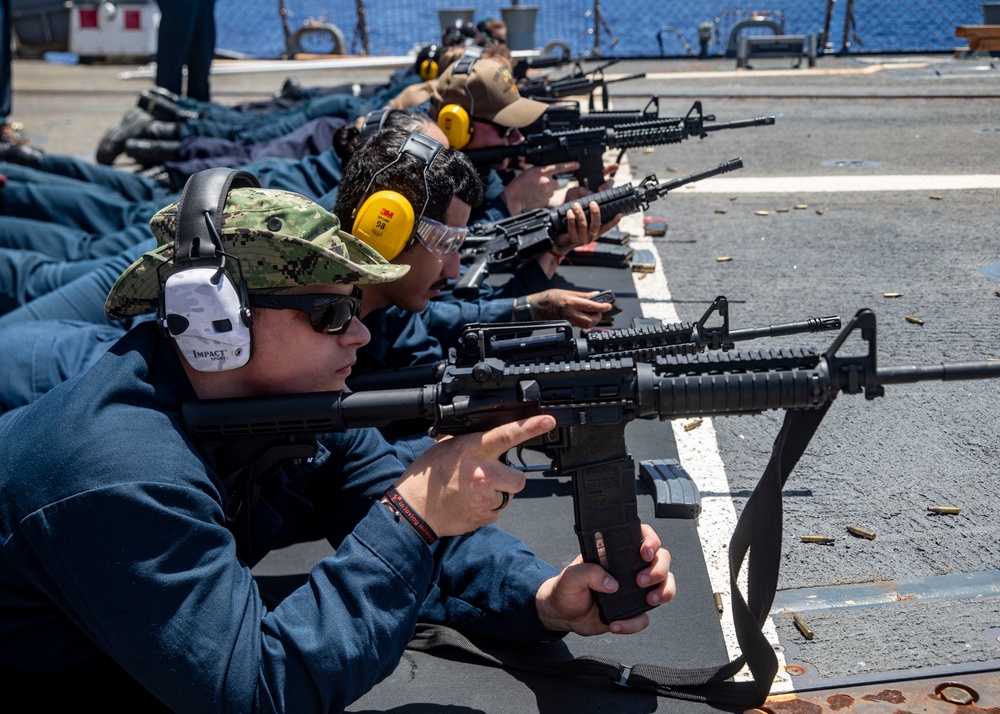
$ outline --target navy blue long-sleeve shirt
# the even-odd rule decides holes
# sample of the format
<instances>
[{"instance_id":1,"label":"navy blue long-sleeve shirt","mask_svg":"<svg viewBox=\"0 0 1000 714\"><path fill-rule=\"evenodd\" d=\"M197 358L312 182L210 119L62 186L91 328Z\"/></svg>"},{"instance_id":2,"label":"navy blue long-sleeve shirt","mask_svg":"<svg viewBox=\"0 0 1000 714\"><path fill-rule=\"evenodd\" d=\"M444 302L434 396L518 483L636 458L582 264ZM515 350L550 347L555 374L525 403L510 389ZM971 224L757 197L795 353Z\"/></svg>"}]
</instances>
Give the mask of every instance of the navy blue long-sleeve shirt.
<instances>
[{"instance_id":1,"label":"navy blue long-sleeve shirt","mask_svg":"<svg viewBox=\"0 0 1000 714\"><path fill-rule=\"evenodd\" d=\"M268 483L251 515L249 559L237 557L237 542L225 519L229 498L223 482L182 428L179 407L195 395L173 350L152 323L136 326L87 373L54 389L33 404L0 417L0 665L9 694L30 676L50 675L56 683L85 672L89 679L126 674L175 711L337 711L392 672L420 616L471 632L524 640L548 638L535 612L534 592L555 571L528 551L520 541L494 527L481 528L469 537L445 538L430 548L376 500L402 468L373 429L321 436L315 460L281 470ZM312 567L308 582L270 611L262 601L249 567L273 547L325 536L338 550Z\"/></svg>"}]
</instances>

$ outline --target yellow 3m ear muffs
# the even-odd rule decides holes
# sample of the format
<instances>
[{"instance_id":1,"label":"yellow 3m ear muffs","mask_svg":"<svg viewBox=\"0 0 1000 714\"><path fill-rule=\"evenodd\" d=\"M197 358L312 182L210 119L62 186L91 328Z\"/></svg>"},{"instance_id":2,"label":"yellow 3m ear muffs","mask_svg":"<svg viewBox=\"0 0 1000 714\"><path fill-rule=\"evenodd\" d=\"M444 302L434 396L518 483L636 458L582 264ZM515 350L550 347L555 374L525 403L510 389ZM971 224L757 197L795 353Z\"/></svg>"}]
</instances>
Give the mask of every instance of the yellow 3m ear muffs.
<instances>
[{"instance_id":1,"label":"yellow 3m ear muffs","mask_svg":"<svg viewBox=\"0 0 1000 714\"><path fill-rule=\"evenodd\" d=\"M437 79L440 73L441 47L436 44L432 44L425 47L419 51L416 58L415 69L417 73L424 82Z\"/></svg>"},{"instance_id":2,"label":"yellow 3m ear muffs","mask_svg":"<svg viewBox=\"0 0 1000 714\"><path fill-rule=\"evenodd\" d=\"M471 118L468 113L460 104L450 104L441 108L438 114L437 123L439 127L448 139L450 147L457 150L464 148L472 139L473 129Z\"/></svg>"},{"instance_id":3,"label":"yellow 3m ear muffs","mask_svg":"<svg viewBox=\"0 0 1000 714\"><path fill-rule=\"evenodd\" d=\"M407 198L396 191L385 189L374 192L363 201L359 209L353 213L352 234L366 243L389 261L398 256L413 239L416 222L423 216L430 198L428 183L428 170L443 146L435 140L417 131L413 131L403 143L394 159L373 174L366 189L366 194L371 190L378 175L398 162L404 155L415 158L421 165L421 174L424 186L424 203L418 216Z\"/></svg>"},{"instance_id":4,"label":"yellow 3m ear muffs","mask_svg":"<svg viewBox=\"0 0 1000 714\"><path fill-rule=\"evenodd\" d=\"M437 123L439 127L449 140L450 148L458 150L463 148L471 141L474 129L471 116L475 111L473 95L469 92L467 84L465 90L468 94L470 103L470 111L458 104L448 104L442 107L438 114ZM455 63L451 75L470 75L476 62L480 59L483 53L483 47L473 46L468 48Z\"/></svg>"},{"instance_id":5,"label":"yellow 3m ear muffs","mask_svg":"<svg viewBox=\"0 0 1000 714\"><path fill-rule=\"evenodd\" d=\"M423 81L428 81L437 79L439 72L439 67L438 62L433 59L428 58L421 62L419 68L419 75Z\"/></svg>"},{"instance_id":6,"label":"yellow 3m ear muffs","mask_svg":"<svg viewBox=\"0 0 1000 714\"><path fill-rule=\"evenodd\" d=\"M384 258L390 261L400 254L409 242L413 234L416 217L413 207L404 196L394 191L384 190L375 193L366 199L355 215L352 233L378 252Z\"/></svg>"}]
</instances>

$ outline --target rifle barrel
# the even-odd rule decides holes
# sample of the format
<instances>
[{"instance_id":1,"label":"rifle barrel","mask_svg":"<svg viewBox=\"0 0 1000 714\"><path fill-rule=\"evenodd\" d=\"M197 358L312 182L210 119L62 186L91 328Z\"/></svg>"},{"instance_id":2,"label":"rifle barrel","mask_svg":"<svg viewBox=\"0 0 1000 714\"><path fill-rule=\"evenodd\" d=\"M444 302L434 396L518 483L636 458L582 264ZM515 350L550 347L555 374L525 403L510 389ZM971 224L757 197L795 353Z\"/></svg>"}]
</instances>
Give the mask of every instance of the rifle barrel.
<instances>
[{"instance_id":1,"label":"rifle barrel","mask_svg":"<svg viewBox=\"0 0 1000 714\"><path fill-rule=\"evenodd\" d=\"M744 341L766 337L771 337L822 331L841 329L842 325L839 315L824 317L810 318L804 321L779 324L753 328L744 328L730 331L728 336L731 341Z\"/></svg>"},{"instance_id":2,"label":"rifle barrel","mask_svg":"<svg viewBox=\"0 0 1000 714\"><path fill-rule=\"evenodd\" d=\"M692 174L659 184L656 191L656 195L662 196L675 189L687 184L739 169L743 167L743 163L741 158L736 158L721 163L716 166L699 171Z\"/></svg>"},{"instance_id":3,"label":"rifle barrel","mask_svg":"<svg viewBox=\"0 0 1000 714\"><path fill-rule=\"evenodd\" d=\"M557 67L570 62L573 59L562 55L545 55L547 56L530 57L519 60L529 69L537 69Z\"/></svg>"},{"instance_id":4,"label":"rifle barrel","mask_svg":"<svg viewBox=\"0 0 1000 714\"><path fill-rule=\"evenodd\" d=\"M1000 361L986 361L982 362L967 362L933 365L916 365L885 368L877 368L875 383L880 384L905 384L926 381L953 381L986 379L1000 377Z\"/></svg>"},{"instance_id":5,"label":"rifle barrel","mask_svg":"<svg viewBox=\"0 0 1000 714\"><path fill-rule=\"evenodd\" d=\"M617 77L610 79L601 79L600 82L602 84L609 84L632 80L637 79L645 78L647 74L643 73L634 73L636 74L626 75L621 77Z\"/></svg>"},{"instance_id":6,"label":"rifle barrel","mask_svg":"<svg viewBox=\"0 0 1000 714\"><path fill-rule=\"evenodd\" d=\"M728 129L732 129L771 125L775 124L775 116L762 116L749 119L718 123L702 124L701 129L704 132L710 132Z\"/></svg>"}]
</instances>

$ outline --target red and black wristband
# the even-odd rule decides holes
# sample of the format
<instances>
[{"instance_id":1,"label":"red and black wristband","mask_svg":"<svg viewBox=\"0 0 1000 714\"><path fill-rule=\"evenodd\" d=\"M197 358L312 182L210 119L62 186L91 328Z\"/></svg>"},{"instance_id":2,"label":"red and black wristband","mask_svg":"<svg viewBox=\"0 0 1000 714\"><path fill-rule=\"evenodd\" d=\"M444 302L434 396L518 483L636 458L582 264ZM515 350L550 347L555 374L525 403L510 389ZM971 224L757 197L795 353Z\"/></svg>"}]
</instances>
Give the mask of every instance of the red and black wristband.
<instances>
[{"instance_id":1,"label":"red and black wristband","mask_svg":"<svg viewBox=\"0 0 1000 714\"><path fill-rule=\"evenodd\" d=\"M423 521L419 515L408 503L395 487L391 486L385 492L385 502L396 515L397 521L402 517L416 532L427 545L431 545L439 538L431 527Z\"/></svg>"}]
</instances>

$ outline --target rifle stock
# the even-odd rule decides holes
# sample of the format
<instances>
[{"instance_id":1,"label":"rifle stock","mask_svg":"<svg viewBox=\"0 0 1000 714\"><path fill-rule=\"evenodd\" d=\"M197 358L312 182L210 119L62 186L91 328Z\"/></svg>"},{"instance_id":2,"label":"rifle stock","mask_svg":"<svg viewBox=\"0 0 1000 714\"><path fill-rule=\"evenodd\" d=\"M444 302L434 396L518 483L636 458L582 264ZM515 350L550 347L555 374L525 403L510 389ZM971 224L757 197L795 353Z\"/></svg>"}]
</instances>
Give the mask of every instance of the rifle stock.
<instances>
[{"instance_id":1,"label":"rifle stock","mask_svg":"<svg viewBox=\"0 0 1000 714\"><path fill-rule=\"evenodd\" d=\"M876 364L875 313L861 309L824 353L809 349L762 350L729 355L685 355L658 359L656 365L625 359L510 366L492 357L467 367L447 366L440 382L419 388L369 393L324 393L190 402L183 405L182 416L190 436L197 440L283 438L382 425L395 419L420 418L431 424L433 433L458 434L478 432L537 414L552 414L557 426L537 443L552 460L552 473L573 478L576 528L585 560L603 565L621 585L614 596L596 595L603 622L631 617L648 609L644 589L635 584L636 572L646 565L638 558L641 536L635 498L635 470L624 443L624 428L631 420L757 414L770 410L824 409L839 393L864 394L868 400L884 395L884 384L1000 378L1000 362L978 362L879 369ZM842 357L838 353L848 336L857 333L868 346L867 354Z\"/></svg>"}]
</instances>

